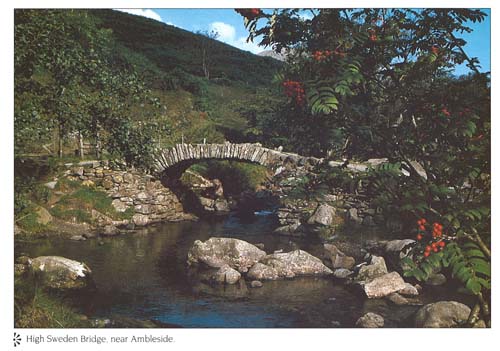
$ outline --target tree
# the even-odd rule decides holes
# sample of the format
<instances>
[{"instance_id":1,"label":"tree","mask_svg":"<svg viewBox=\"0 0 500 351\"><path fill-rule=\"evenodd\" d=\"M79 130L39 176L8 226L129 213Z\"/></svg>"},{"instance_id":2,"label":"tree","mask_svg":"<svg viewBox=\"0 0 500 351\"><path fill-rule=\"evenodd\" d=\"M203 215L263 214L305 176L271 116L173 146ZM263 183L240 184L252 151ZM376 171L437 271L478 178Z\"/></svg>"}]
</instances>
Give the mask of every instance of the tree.
<instances>
[{"instance_id":1,"label":"tree","mask_svg":"<svg viewBox=\"0 0 500 351\"><path fill-rule=\"evenodd\" d=\"M123 155L132 144L127 142L130 133L124 128L131 128L130 107L139 103L147 104L156 102L148 97L148 92L140 79L126 60L115 53L111 30L99 28L95 19L86 10L16 10L15 39L15 103L16 107L15 124L16 145L21 149L28 142L38 137L29 137L38 130L55 129L58 135L58 156L62 156L62 140L71 133L77 133L94 139L96 144L100 144L100 135L105 134L122 138L121 149L111 150ZM147 138L141 142L153 142ZM35 116L31 122L29 116ZM46 128L40 128L45 122ZM34 120L34 126L29 125Z\"/></svg>"},{"instance_id":2,"label":"tree","mask_svg":"<svg viewBox=\"0 0 500 351\"><path fill-rule=\"evenodd\" d=\"M196 34L200 35L199 41L199 45L202 63L202 67L204 76L208 81L210 78L210 70L213 64L212 52L214 49L214 41L218 39L220 35L217 31L213 30L211 31L197 31Z\"/></svg>"},{"instance_id":3,"label":"tree","mask_svg":"<svg viewBox=\"0 0 500 351\"><path fill-rule=\"evenodd\" d=\"M431 270L431 264L449 267L453 276L461 280L470 291L477 296L483 318L489 319L487 300L489 295L490 185L490 120L489 75L479 72L477 58L469 57L463 49L465 42L459 34L472 31L467 23L482 21L486 15L481 11L469 9L332 9L312 10L313 19L304 19L299 9L280 9L268 14L263 12L243 13L250 40L260 38L260 45L270 46L277 52L288 50L287 66L281 78L284 92L288 98L288 110L304 117L292 119L299 127L306 122L331 121L327 125L340 131L344 140L344 158L388 157L390 163L373 170L364 181L376 204L385 209L388 216L396 214L408 223L422 219L442 225L450 243L442 252L425 252L426 247L443 239L423 234L429 228L420 229L421 240L415 249L415 264L409 274L425 280ZM457 65L465 62L472 71L469 77L456 78L449 73ZM475 245L473 256L467 256L467 252ZM410 175L402 177L401 170ZM422 177L420 167L426 176Z\"/></svg>"}]
</instances>

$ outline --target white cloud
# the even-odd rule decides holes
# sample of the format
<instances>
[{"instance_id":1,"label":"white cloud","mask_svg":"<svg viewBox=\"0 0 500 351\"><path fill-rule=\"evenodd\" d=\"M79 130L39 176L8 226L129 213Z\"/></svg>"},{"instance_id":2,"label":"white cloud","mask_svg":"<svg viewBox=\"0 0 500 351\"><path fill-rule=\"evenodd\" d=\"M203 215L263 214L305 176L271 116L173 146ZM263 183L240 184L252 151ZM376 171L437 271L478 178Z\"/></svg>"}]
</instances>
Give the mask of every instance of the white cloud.
<instances>
[{"instance_id":1,"label":"white cloud","mask_svg":"<svg viewBox=\"0 0 500 351\"><path fill-rule=\"evenodd\" d=\"M154 11L150 9L115 9L115 10L128 13L131 14L140 16L156 20L162 22L162 19L160 15Z\"/></svg>"},{"instance_id":2,"label":"white cloud","mask_svg":"<svg viewBox=\"0 0 500 351\"><path fill-rule=\"evenodd\" d=\"M209 25L209 30L212 31L216 31L219 35L219 40L225 42L230 42L235 40L236 32L235 28L231 25L227 24L223 22L214 22Z\"/></svg>"},{"instance_id":3,"label":"white cloud","mask_svg":"<svg viewBox=\"0 0 500 351\"><path fill-rule=\"evenodd\" d=\"M229 24L222 22L214 22L209 25L209 31L216 31L219 35L218 40L223 42L227 44L238 48L242 50L249 51L256 54L264 50L264 48L260 47L255 43L249 42L251 43L246 42L247 37L237 37L235 27Z\"/></svg>"}]
</instances>

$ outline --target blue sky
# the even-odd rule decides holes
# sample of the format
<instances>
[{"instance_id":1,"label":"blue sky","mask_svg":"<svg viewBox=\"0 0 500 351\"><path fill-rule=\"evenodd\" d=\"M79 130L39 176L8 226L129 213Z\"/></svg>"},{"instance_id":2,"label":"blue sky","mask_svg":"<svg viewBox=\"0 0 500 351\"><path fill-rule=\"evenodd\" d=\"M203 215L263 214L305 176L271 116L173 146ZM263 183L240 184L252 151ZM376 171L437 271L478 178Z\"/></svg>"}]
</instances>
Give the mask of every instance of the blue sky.
<instances>
[{"instance_id":1,"label":"blue sky","mask_svg":"<svg viewBox=\"0 0 500 351\"><path fill-rule=\"evenodd\" d=\"M151 18L192 32L216 30L220 36L218 40L222 41L230 45L255 53L265 50L254 43L246 43L247 32L243 24L243 18L232 9L128 9L123 11ZM478 57L481 65L481 71L485 72L490 70L490 9L485 9L488 16L482 23L470 24L473 29L472 34L465 33L461 36L468 42L464 49L469 56ZM461 75L470 71L464 64L456 68L455 74Z\"/></svg>"}]
</instances>

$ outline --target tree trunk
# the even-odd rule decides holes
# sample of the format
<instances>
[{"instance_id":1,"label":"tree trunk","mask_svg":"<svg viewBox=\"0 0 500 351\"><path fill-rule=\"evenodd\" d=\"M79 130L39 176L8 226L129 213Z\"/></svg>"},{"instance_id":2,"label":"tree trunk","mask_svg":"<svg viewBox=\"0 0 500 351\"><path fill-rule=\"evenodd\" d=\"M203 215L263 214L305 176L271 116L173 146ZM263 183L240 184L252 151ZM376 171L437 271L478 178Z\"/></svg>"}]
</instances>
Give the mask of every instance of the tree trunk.
<instances>
[{"instance_id":1,"label":"tree trunk","mask_svg":"<svg viewBox=\"0 0 500 351\"><path fill-rule=\"evenodd\" d=\"M58 154L59 158L62 158L63 156L63 139L62 130L62 126L63 125L59 124L58 128Z\"/></svg>"},{"instance_id":2,"label":"tree trunk","mask_svg":"<svg viewBox=\"0 0 500 351\"><path fill-rule=\"evenodd\" d=\"M101 157L100 142L100 137L98 129L96 132L95 139L95 149L96 157L99 159Z\"/></svg>"},{"instance_id":3,"label":"tree trunk","mask_svg":"<svg viewBox=\"0 0 500 351\"><path fill-rule=\"evenodd\" d=\"M79 156L82 160L84 157L84 147L83 138L81 133L80 130L78 134L79 150Z\"/></svg>"}]
</instances>

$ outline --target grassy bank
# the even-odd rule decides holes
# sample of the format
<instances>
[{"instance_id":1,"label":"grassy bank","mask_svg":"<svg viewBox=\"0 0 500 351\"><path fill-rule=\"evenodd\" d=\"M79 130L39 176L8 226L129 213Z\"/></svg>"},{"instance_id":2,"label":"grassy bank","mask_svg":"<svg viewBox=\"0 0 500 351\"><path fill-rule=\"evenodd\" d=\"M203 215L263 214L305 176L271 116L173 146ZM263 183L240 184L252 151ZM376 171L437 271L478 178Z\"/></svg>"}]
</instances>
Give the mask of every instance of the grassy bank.
<instances>
[{"instance_id":1,"label":"grassy bank","mask_svg":"<svg viewBox=\"0 0 500 351\"><path fill-rule=\"evenodd\" d=\"M64 297L52 295L37 287L37 284L34 278L24 277L18 277L15 281L15 327L20 328L86 328L92 326L85 316L79 313L72 307L67 302Z\"/></svg>"}]
</instances>

